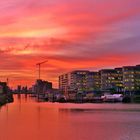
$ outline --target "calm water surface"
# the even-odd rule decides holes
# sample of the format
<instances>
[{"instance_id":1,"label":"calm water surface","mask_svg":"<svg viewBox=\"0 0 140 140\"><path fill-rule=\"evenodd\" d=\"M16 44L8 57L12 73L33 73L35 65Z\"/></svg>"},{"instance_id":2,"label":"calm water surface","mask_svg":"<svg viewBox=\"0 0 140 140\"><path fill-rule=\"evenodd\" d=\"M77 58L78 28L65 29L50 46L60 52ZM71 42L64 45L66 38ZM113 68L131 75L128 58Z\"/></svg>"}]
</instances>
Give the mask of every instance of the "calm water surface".
<instances>
[{"instance_id":1,"label":"calm water surface","mask_svg":"<svg viewBox=\"0 0 140 140\"><path fill-rule=\"evenodd\" d=\"M140 140L140 104L70 104L48 103L37 103L33 98L27 97L24 94L20 97L16 95L14 103L9 104L0 108L0 140Z\"/></svg>"}]
</instances>

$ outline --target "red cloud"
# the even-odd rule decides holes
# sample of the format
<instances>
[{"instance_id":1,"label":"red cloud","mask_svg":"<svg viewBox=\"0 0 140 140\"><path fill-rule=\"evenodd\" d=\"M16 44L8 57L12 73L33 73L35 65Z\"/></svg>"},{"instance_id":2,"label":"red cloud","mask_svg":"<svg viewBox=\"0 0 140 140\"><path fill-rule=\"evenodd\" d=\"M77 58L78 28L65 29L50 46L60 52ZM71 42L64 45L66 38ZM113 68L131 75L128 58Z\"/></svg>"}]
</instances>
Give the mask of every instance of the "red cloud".
<instances>
[{"instance_id":1,"label":"red cloud","mask_svg":"<svg viewBox=\"0 0 140 140\"><path fill-rule=\"evenodd\" d=\"M79 0L63 1L63 3L59 0L54 3L42 0L38 1L32 0L27 1L21 0L7 0L7 2L1 1L0 4L3 12L0 15L0 57L1 55L0 72L1 80L5 80L8 76L12 87L18 84L29 85L33 84L33 83L37 77L37 70L36 63L46 59L49 60L42 68L42 78L47 79L54 82L56 87L58 75L75 69L88 69L96 70L102 68L119 66L138 63L140 50L139 34L138 28L140 23L137 20L140 14L139 8L140 4L139 0L122 0L115 1L109 0L100 2L91 0L79 2ZM136 23L127 28L127 24L132 22ZM126 29L124 33L124 25L122 28L121 24L126 25Z\"/></svg>"}]
</instances>

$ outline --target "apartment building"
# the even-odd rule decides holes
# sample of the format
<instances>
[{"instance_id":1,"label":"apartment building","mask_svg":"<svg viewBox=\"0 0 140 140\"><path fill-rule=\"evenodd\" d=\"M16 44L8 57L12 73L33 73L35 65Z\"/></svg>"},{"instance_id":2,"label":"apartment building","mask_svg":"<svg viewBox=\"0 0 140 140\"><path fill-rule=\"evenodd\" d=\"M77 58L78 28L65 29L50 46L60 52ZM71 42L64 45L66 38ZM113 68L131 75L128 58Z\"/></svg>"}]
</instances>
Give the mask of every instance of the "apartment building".
<instances>
[{"instance_id":1,"label":"apartment building","mask_svg":"<svg viewBox=\"0 0 140 140\"><path fill-rule=\"evenodd\" d=\"M124 90L127 91L140 91L140 65L135 65L137 66L127 66L123 67L123 80Z\"/></svg>"},{"instance_id":2,"label":"apartment building","mask_svg":"<svg viewBox=\"0 0 140 140\"><path fill-rule=\"evenodd\" d=\"M121 68L118 68L114 69L105 69L100 71L101 73L101 90L114 90L120 92L118 91L122 91L123 87L123 83L122 79L123 81L123 75L122 70Z\"/></svg>"}]
</instances>

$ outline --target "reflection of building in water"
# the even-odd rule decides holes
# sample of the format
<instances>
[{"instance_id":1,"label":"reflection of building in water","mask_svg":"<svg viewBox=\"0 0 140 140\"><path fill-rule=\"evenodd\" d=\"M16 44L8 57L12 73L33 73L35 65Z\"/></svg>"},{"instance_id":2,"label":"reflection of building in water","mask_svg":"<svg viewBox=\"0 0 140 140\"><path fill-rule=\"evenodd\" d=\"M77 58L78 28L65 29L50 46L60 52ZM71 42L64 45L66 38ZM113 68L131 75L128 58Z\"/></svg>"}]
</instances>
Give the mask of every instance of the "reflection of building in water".
<instances>
[{"instance_id":1,"label":"reflection of building in water","mask_svg":"<svg viewBox=\"0 0 140 140\"><path fill-rule=\"evenodd\" d=\"M41 117L41 109L40 104L37 108L37 117L38 129L40 129Z\"/></svg>"}]
</instances>

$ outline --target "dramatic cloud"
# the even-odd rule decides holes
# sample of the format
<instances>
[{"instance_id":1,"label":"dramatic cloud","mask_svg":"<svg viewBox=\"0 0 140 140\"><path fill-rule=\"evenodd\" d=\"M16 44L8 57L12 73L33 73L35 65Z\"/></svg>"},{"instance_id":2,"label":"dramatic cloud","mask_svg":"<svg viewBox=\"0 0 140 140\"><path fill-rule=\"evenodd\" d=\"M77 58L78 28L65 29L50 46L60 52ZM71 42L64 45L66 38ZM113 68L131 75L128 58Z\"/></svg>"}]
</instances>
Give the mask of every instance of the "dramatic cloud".
<instances>
[{"instance_id":1,"label":"dramatic cloud","mask_svg":"<svg viewBox=\"0 0 140 140\"><path fill-rule=\"evenodd\" d=\"M57 87L58 79L58 75L75 69L84 69L97 70L103 68L110 68L125 65L134 65L139 63L140 57L140 27L139 29L140 21L140 0L116 0L118 1L110 0L73 0L69 1L65 0L54 0L50 1L46 0L7 0L5 1L0 1L0 55L1 59L0 66L0 80L6 80L8 76L11 84L9 85L14 86L18 84L27 85L32 85L37 77L37 70L36 63L47 59L48 61L42 68L41 74L43 79L46 79L53 82L55 87Z\"/></svg>"}]
</instances>

